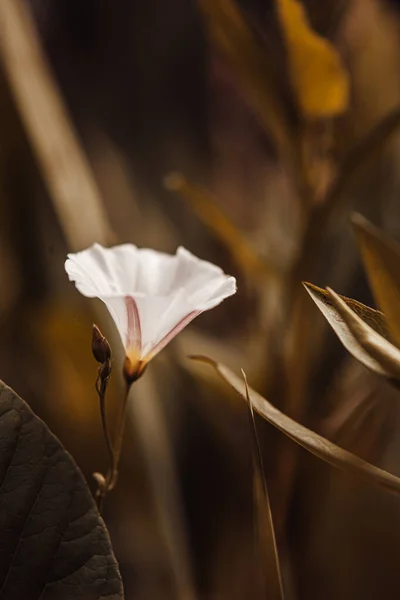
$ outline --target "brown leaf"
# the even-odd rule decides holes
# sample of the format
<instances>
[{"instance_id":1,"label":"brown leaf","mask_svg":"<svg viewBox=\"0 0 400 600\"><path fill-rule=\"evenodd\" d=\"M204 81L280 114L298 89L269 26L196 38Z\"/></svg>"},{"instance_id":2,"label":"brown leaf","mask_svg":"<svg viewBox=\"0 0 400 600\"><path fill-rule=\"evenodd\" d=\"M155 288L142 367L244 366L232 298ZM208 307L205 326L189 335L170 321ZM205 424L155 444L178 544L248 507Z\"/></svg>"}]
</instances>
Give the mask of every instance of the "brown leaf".
<instances>
[{"instance_id":1,"label":"brown leaf","mask_svg":"<svg viewBox=\"0 0 400 600\"><path fill-rule=\"evenodd\" d=\"M351 218L362 254L363 260L374 296L387 319L389 327L397 343L400 344L400 249L399 245L387 237L381 230L374 226L358 213Z\"/></svg>"},{"instance_id":2,"label":"brown leaf","mask_svg":"<svg viewBox=\"0 0 400 600\"><path fill-rule=\"evenodd\" d=\"M327 290L333 304L349 329L361 346L372 358L378 362L385 371L395 378L400 379L400 351L395 345L379 334L356 314L334 291L328 288Z\"/></svg>"},{"instance_id":3,"label":"brown leaf","mask_svg":"<svg viewBox=\"0 0 400 600\"><path fill-rule=\"evenodd\" d=\"M380 375L391 379L400 377L400 351L391 343L386 321L383 314L356 301L337 295L332 290L326 291L306 282L304 286L335 332L345 347L358 361L371 370Z\"/></svg>"},{"instance_id":4,"label":"brown leaf","mask_svg":"<svg viewBox=\"0 0 400 600\"><path fill-rule=\"evenodd\" d=\"M246 398L249 410L249 414L253 452L253 469L254 473L253 482L254 498L258 529L259 552L262 563L262 571L264 575L263 590L265 597L268 589L268 597L272 600L284 600L284 596L279 559L268 491L264 470L263 460L256 427L252 402L250 396L247 380L245 373L242 368L242 373L245 385Z\"/></svg>"},{"instance_id":5,"label":"brown leaf","mask_svg":"<svg viewBox=\"0 0 400 600\"><path fill-rule=\"evenodd\" d=\"M249 393L254 410L285 435L314 455L326 462L358 478L394 493L400 494L400 478L393 475L365 461L351 453L337 446L328 440L286 416L255 391L250 388ZM223 379L246 400L246 388L242 379L236 375L225 366L216 362L206 356L193 356L192 358L206 363L212 366Z\"/></svg>"}]
</instances>

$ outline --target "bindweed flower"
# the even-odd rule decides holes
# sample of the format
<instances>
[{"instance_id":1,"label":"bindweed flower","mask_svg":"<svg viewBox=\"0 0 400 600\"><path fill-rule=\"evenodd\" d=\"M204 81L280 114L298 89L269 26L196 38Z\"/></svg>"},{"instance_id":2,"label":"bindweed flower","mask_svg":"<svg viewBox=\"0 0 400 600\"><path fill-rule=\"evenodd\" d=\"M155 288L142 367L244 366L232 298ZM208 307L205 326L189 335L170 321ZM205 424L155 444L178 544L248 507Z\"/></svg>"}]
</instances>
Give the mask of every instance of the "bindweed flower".
<instances>
[{"instance_id":1,"label":"bindweed flower","mask_svg":"<svg viewBox=\"0 0 400 600\"><path fill-rule=\"evenodd\" d=\"M119 331L126 352L125 377L134 380L142 373L147 363L159 352L184 328L201 313L214 307L236 292L236 281L234 277L225 275L220 268L210 263L199 259L180 246L175 255L170 255L150 249L139 249L131 244L125 244L106 249L97 243L91 247L75 254L69 254L65 266L70 280L75 282L77 288L85 297L97 297L105 303Z\"/></svg>"}]
</instances>

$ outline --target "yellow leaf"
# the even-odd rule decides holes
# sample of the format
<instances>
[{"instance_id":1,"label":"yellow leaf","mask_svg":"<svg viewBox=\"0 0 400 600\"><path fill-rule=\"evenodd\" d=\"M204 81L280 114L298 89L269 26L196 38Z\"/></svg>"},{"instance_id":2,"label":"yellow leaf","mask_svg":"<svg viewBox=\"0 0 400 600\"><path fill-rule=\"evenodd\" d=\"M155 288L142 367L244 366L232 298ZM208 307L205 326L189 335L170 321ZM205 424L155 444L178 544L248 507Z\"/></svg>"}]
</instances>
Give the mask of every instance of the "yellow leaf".
<instances>
[{"instance_id":1,"label":"yellow leaf","mask_svg":"<svg viewBox=\"0 0 400 600\"><path fill-rule=\"evenodd\" d=\"M349 80L338 53L331 43L312 30L303 6L298 0L277 0L279 15L286 41L292 82L301 109L306 117L312 119L331 118L345 111L348 105L349 97Z\"/></svg>"}]
</instances>

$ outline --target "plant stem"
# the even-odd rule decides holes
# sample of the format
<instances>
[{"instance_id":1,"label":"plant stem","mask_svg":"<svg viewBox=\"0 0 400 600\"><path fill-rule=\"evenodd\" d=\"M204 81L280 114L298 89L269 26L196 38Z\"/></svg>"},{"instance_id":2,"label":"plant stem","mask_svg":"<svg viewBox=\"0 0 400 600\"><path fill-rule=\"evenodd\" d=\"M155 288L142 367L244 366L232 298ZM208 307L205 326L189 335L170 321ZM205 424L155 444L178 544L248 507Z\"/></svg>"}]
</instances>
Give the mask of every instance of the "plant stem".
<instances>
[{"instance_id":1,"label":"plant stem","mask_svg":"<svg viewBox=\"0 0 400 600\"><path fill-rule=\"evenodd\" d=\"M98 378L96 384L96 389L98 393L100 402L100 408L101 418L104 435L106 442L110 460L110 468L113 469L114 459L114 452L110 434L108 428L106 410L106 393L107 389L108 379L104 379Z\"/></svg>"},{"instance_id":2,"label":"plant stem","mask_svg":"<svg viewBox=\"0 0 400 600\"><path fill-rule=\"evenodd\" d=\"M118 479L118 470L125 428L127 411L128 400L132 381L127 381L123 400L120 406L117 422L116 432L114 441L112 441L107 422L106 405L106 393L109 376L103 378L100 373L96 383L96 390L98 394L100 402L100 410L103 429L109 455L110 463L106 477L98 473L94 474L98 487L96 494L96 500L98 509L101 514L103 506L105 495L115 487Z\"/></svg>"},{"instance_id":3,"label":"plant stem","mask_svg":"<svg viewBox=\"0 0 400 600\"><path fill-rule=\"evenodd\" d=\"M95 387L99 397L101 418L104 436L105 438L109 455L110 464L109 471L114 471L114 452L110 434L108 429L106 409L106 395L109 377L103 377L99 374L98 378L97 378ZM108 492L108 485L107 480L99 473L94 475L98 484L98 488L96 494L96 500L98 509L101 514L105 495Z\"/></svg>"},{"instance_id":4,"label":"plant stem","mask_svg":"<svg viewBox=\"0 0 400 600\"><path fill-rule=\"evenodd\" d=\"M113 453L113 461L109 472L106 479L107 485L107 491L112 490L116 485L118 477L118 470L125 428L129 395L132 383L131 382L127 382L125 390L125 395L121 404L117 422L117 428Z\"/></svg>"}]
</instances>

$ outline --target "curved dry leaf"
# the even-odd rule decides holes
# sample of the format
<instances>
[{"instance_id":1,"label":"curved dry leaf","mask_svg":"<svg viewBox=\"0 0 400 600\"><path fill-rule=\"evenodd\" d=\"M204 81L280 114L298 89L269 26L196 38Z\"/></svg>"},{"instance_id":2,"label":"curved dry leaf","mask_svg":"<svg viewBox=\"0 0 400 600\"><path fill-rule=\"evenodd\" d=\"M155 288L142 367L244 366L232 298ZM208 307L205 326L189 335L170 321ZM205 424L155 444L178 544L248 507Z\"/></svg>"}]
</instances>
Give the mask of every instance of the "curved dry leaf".
<instances>
[{"instance_id":1,"label":"curved dry leaf","mask_svg":"<svg viewBox=\"0 0 400 600\"><path fill-rule=\"evenodd\" d=\"M337 446L333 443L295 421L281 412L255 391L249 388L249 394L254 410L281 432L308 451L329 464L372 484L383 488L393 493L400 494L400 479L384 470L372 465L355 455ZM225 366L215 362L206 356L193 356L192 358L211 365L224 380L246 400L246 389L244 381Z\"/></svg>"},{"instance_id":2,"label":"curved dry leaf","mask_svg":"<svg viewBox=\"0 0 400 600\"><path fill-rule=\"evenodd\" d=\"M394 351L399 352L390 341L390 336L385 317L382 313L353 300L322 289L309 283L303 283L305 288L331 326L346 349L361 363L369 369L380 375L392 379L394 370L388 368L388 362L384 355L389 355Z\"/></svg>"},{"instance_id":3,"label":"curved dry leaf","mask_svg":"<svg viewBox=\"0 0 400 600\"><path fill-rule=\"evenodd\" d=\"M330 42L312 30L303 6L298 0L278 0L278 10L287 44L291 73L292 84L295 90L299 104L305 116L310 119L331 118L345 111L349 101L349 80L348 75L342 64L339 54Z\"/></svg>"},{"instance_id":4,"label":"curved dry leaf","mask_svg":"<svg viewBox=\"0 0 400 600\"><path fill-rule=\"evenodd\" d=\"M245 385L246 399L248 406L251 431L253 466L253 486L255 506L258 529L258 533L259 551L262 562L262 572L264 576L263 585L263 596L268 595L269 600L284 600L284 594L278 553L272 514L271 510L268 490L264 470L263 459L256 427L252 402L250 396L247 380L245 373L242 368L242 373Z\"/></svg>"},{"instance_id":5,"label":"curved dry leaf","mask_svg":"<svg viewBox=\"0 0 400 600\"><path fill-rule=\"evenodd\" d=\"M327 290L334 306L351 332L364 350L377 362L388 375L386 375L390 378L400 379L400 350L385 338L379 334L348 307L344 301L332 290L328 288Z\"/></svg>"},{"instance_id":6,"label":"curved dry leaf","mask_svg":"<svg viewBox=\"0 0 400 600\"><path fill-rule=\"evenodd\" d=\"M386 316L390 329L397 343L400 344L400 249L399 245L387 237L381 230L374 226L358 213L352 216L352 221L370 284L377 302Z\"/></svg>"}]
</instances>

